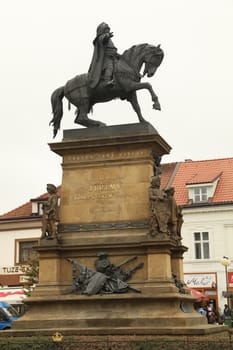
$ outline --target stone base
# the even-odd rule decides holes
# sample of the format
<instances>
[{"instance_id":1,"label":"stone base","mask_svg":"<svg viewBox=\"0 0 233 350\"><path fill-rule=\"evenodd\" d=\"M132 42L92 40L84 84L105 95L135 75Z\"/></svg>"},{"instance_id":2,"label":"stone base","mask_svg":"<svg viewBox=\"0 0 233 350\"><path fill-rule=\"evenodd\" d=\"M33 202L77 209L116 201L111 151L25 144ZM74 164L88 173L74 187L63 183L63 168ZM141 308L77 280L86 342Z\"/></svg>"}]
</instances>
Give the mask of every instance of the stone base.
<instances>
[{"instance_id":1,"label":"stone base","mask_svg":"<svg viewBox=\"0 0 233 350\"><path fill-rule=\"evenodd\" d=\"M168 293L154 296L150 293L145 294L144 290L139 294L135 293L85 296L81 295L69 295L45 297L32 297L27 300L30 311L13 324L13 330L19 332L23 329L30 331L41 329L49 330L54 329L63 333L66 329L67 334L87 334L91 335L126 334L174 334L202 334L211 330L213 326L211 327L207 325L206 318L200 315L192 307L193 298L187 295Z\"/></svg>"},{"instance_id":2,"label":"stone base","mask_svg":"<svg viewBox=\"0 0 233 350\"><path fill-rule=\"evenodd\" d=\"M183 276L183 254L187 249L173 237L166 235L156 235L151 238L149 224L151 213L148 193L154 170L154 157L169 153L170 147L149 123L129 125L65 131L63 142L50 144L52 151L62 156L63 177L61 190L60 221L58 228L58 241L41 240L38 248L40 269L38 285L30 298L26 300L30 310L13 325L14 334L19 334L25 330L30 333L41 334L57 331L68 334L87 335L135 335L145 334L149 335L166 334L202 334L210 332L216 327L207 325L207 320L193 309L194 298L189 295L179 293L179 286L175 286L174 275L182 284ZM126 271L134 271L129 282L130 286L141 290L141 294L130 291L124 294L100 294L88 296L71 294L72 278L72 266L66 258L70 258L91 269L95 269L95 262L100 251L107 253L109 259L114 266L121 266ZM133 270L138 263L144 267ZM134 255L137 260L128 262Z\"/></svg>"}]
</instances>

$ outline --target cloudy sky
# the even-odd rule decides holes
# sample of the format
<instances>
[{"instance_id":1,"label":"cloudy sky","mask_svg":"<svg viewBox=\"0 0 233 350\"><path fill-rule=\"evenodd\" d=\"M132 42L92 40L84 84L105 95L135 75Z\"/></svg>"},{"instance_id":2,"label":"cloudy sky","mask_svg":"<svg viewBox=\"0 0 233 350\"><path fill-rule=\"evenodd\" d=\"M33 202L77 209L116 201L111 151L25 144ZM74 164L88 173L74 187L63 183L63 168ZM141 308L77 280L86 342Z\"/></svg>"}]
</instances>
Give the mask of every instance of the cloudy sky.
<instances>
[{"instance_id":1,"label":"cloudy sky","mask_svg":"<svg viewBox=\"0 0 233 350\"><path fill-rule=\"evenodd\" d=\"M108 23L114 33L114 43L120 53L134 45L146 42L156 45L160 43L165 53L165 58L154 77L143 79L151 83L160 100L162 111L154 111L149 94L145 90L137 93L144 117L157 129L160 134L172 147L171 154L163 157L163 162L182 161L186 158L196 160L232 157L233 107L233 46L232 42L233 24L233 0L227 0L119 0L115 1L47 0L9 0L1 2L0 24L1 46L0 68L1 84L0 113L1 117L0 140L1 152L0 215L17 207L45 192L47 182L57 185L61 184L61 158L50 151L48 143L61 141L63 135L61 130L54 142L52 136L52 128L48 125L51 118L50 96L53 91L75 75L87 72L93 51L92 42L95 36L97 25L104 21ZM117 100L108 103L95 105L93 118L111 125L137 122L137 118L130 105L124 101ZM74 124L74 108L67 110L67 102L64 98L64 115L62 121L62 129L68 129L80 127Z\"/></svg>"}]
</instances>

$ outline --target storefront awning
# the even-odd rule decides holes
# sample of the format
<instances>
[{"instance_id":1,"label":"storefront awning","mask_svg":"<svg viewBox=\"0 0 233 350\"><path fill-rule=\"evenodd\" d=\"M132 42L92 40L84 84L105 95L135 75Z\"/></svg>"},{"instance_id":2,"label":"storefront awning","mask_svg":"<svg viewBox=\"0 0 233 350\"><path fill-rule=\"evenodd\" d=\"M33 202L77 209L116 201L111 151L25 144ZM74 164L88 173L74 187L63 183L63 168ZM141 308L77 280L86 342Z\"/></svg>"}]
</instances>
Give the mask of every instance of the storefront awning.
<instances>
[{"instance_id":1,"label":"storefront awning","mask_svg":"<svg viewBox=\"0 0 233 350\"><path fill-rule=\"evenodd\" d=\"M189 288L191 295L195 297L199 300L201 301L202 300L207 300L209 299L207 295L204 293L192 288Z\"/></svg>"},{"instance_id":2,"label":"storefront awning","mask_svg":"<svg viewBox=\"0 0 233 350\"><path fill-rule=\"evenodd\" d=\"M21 303L26 296L22 288L0 288L0 301L4 301L9 303L12 304L16 304Z\"/></svg>"}]
</instances>

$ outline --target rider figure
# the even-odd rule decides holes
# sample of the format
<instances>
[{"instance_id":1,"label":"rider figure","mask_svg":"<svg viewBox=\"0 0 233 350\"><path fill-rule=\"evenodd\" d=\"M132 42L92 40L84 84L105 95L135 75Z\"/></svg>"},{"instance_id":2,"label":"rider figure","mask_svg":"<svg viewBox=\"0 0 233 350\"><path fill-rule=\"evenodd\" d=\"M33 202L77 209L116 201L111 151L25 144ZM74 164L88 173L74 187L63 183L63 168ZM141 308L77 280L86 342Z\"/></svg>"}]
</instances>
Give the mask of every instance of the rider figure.
<instances>
[{"instance_id":1,"label":"rider figure","mask_svg":"<svg viewBox=\"0 0 233 350\"><path fill-rule=\"evenodd\" d=\"M98 84L102 76L105 82L105 86L113 86L114 84L113 76L114 64L115 61L118 57L117 49L114 45L111 39L114 33L110 32L110 28L107 23L102 22L97 28L97 32L96 37L93 42L94 47L94 51L90 67L88 72L89 74L89 86L94 89Z\"/></svg>"}]
</instances>

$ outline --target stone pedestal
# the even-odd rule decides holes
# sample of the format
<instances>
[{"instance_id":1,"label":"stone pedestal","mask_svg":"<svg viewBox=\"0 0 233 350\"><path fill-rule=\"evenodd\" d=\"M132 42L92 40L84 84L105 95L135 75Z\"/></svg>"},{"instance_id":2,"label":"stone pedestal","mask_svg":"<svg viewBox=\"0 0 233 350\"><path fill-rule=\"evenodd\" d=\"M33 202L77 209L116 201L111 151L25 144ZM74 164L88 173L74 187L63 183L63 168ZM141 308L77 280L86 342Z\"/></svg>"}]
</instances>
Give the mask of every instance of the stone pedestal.
<instances>
[{"instance_id":1,"label":"stone pedestal","mask_svg":"<svg viewBox=\"0 0 233 350\"><path fill-rule=\"evenodd\" d=\"M32 330L38 328L54 328L79 334L171 334L175 329L182 334L189 334L193 332L193 327L202 327L208 333L207 320L193 310L193 299L189 294L180 294L172 278L172 272L183 281L182 257L186 248L168 236L160 237L150 237L149 232L150 207L148 194L154 165L153 155L161 156L170 152L170 147L149 123L117 126L64 131L64 137L62 142L50 144L51 150L62 157L63 176L62 180L60 210L59 242L42 239L38 250L40 257L40 274L39 283L32 296L28 298L29 312L13 325L15 329L27 328ZM65 258L70 258L92 269L98 253L102 251L107 252L110 261L117 265L133 256L137 256L137 263L143 262L143 267L135 272L129 282L132 287L140 289L141 293L130 291L124 294L96 295L88 296L71 294L72 276L72 266ZM127 269L133 268L135 262L127 265Z\"/></svg>"}]
</instances>

